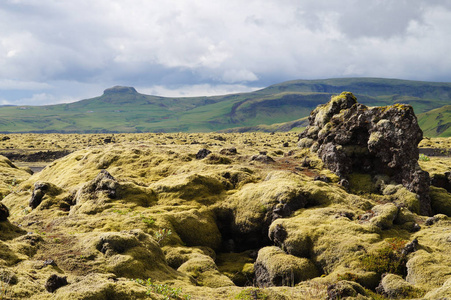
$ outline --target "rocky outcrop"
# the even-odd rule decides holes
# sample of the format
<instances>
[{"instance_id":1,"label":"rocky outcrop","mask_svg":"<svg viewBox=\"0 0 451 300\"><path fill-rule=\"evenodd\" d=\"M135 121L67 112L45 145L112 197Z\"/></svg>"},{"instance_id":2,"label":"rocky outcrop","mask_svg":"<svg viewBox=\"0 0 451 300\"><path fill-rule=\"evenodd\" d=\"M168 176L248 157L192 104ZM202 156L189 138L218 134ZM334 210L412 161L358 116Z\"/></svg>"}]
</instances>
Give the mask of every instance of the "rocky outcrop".
<instances>
[{"instance_id":1,"label":"rocky outcrop","mask_svg":"<svg viewBox=\"0 0 451 300\"><path fill-rule=\"evenodd\" d=\"M419 152L417 147L423 136L412 107L408 105L400 104L383 107L368 107L358 103L356 98L351 92L345 92L332 98L328 103L319 106L309 115L309 125L304 132L300 134L299 146L308 147L319 155L325 165L331 170L343 178L354 172L375 175L380 174L389 176L390 180L399 183L420 196L420 212L427 215L431 214L430 200L428 195L430 182L428 173L420 169L418 163Z\"/></svg>"}]
</instances>

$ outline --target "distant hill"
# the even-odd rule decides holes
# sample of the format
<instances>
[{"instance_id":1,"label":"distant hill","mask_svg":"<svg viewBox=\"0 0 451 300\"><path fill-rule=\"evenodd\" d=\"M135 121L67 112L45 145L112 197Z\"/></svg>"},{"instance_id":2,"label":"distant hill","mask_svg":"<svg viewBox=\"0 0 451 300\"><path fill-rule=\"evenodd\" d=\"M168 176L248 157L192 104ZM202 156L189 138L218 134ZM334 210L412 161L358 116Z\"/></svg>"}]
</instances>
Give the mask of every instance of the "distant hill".
<instances>
[{"instance_id":1,"label":"distant hill","mask_svg":"<svg viewBox=\"0 0 451 300\"><path fill-rule=\"evenodd\" d=\"M353 92L361 103L371 106L398 103L411 104L418 115L451 104L451 83L443 83L374 78L344 78L342 79L308 80L298 80L281 83L253 92L207 97L190 97L174 98L146 95L139 93L132 87L114 87L105 90L101 96L72 103L42 106L0 106L0 132L6 133L31 132L45 133L56 132L68 133L133 132L201 132L216 131L244 127L248 130L259 128L265 131L290 130L294 127L302 126L303 122L296 121L309 115L310 111L318 105L327 102L332 95L347 91ZM437 135L433 130L428 132L433 136ZM431 123L431 129L434 125L431 120L423 124Z\"/></svg>"},{"instance_id":2,"label":"distant hill","mask_svg":"<svg viewBox=\"0 0 451 300\"><path fill-rule=\"evenodd\" d=\"M420 114L417 116L419 120L419 124L423 131L425 136L438 137L451 137L451 105L447 105L440 108L429 111L425 113Z\"/></svg>"}]
</instances>

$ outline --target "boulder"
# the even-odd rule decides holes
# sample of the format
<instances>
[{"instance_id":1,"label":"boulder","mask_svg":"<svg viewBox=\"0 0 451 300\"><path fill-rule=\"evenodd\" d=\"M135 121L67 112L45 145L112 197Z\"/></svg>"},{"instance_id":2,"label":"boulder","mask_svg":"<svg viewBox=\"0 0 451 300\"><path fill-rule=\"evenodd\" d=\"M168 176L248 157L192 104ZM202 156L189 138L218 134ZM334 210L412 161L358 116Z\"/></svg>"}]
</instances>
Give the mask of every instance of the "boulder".
<instances>
[{"instance_id":1,"label":"boulder","mask_svg":"<svg viewBox=\"0 0 451 300\"><path fill-rule=\"evenodd\" d=\"M379 285L376 289L377 292L391 299L396 298L404 298L402 299L410 298L421 295L421 290L420 290L404 280L401 276L393 274L387 274L383 276L383 277Z\"/></svg>"},{"instance_id":2,"label":"boulder","mask_svg":"<svg viewBox=\"0 0 451 300\"><path fill-rule=\"evenodd\" d=\"M356 98L351 92L344 92L334 97L327 103L319 106L310 113L309 120L309 125L304 132L300 134L299 146L307 146L321 158L325 166L341 177L346 178L353 172L370 174L375 175L379 174L389 176L391 180L403 185L420 196L420 209L422 214L430 215L431 211L429 195L429 174L419 168L418 161L419 156L418 145L423 136L412 107L409 105L399 104L383 107L368 107L358 103Z\"/></svg>"},{"instance_id":3,"label":"boulder","mask_svg":"<svg viewBox=\"0 0 451 300\"><path fill-rule=\"evenodd\" d=\"M260 287L281 286L293 286L301 281L307 280L319 276L319 273L312 261L306 258L302 258L287 254L279 248L274 246L268 246L270 247L265 247L259 250L257 258L254 267L256 284Z\"/></svg>"}]
</instances>

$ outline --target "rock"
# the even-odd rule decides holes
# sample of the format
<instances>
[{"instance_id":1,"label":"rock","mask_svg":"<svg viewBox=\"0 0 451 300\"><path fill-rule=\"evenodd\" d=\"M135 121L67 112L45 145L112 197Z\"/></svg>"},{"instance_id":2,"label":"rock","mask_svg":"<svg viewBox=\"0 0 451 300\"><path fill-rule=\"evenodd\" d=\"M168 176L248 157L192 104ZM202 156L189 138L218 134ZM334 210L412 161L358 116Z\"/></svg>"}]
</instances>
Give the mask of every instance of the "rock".
<instances>
[{"instance_id":1,"label":"rock","mask_svg":"<svg viewBox=\"0 0 451 300\"><path fill-rule=\"evenodd\" d=\"M196 159L201 160L199 159L203 159L208 156L211 152L210 150L204 148L204 149L199 150L197 154L196 155Z\"/></svg>"},{"instance_id":2,"label":"rock","mask_svg":"<svg viewBox=\"0 0 451 300\"><path fill-rule=\"evenodd\" d=\"M333 284L330 284L327 288L327 300L334 300L345 299L348 297L356 297L360 295L360 298L352 298L355 299L368 299L370 298L363 297L366 293L362 286L355 282L343 280Z\"/></svg>"},{"instance_id":3,"label":"rock","mask_svg":"<svg viewBox=\"0 0 451 300\"><path fill-rule=\"evenodd\" d=\"M52 274L47 280L45 284L45 287L48 292L52 293L58 289L59 288L68 284L67 279L67 277L61 277L55 274Z\"/></svg>"},{"instance_id":4,"label":"rock","mask_svg":"<svg viewBox=\"0 0 451 300\"><path fill-rule=\"evenodd\" d=\"M115 199L117 195L116 191L118 186L118 184L116 180L107 170L103 169L96 177L80 189L76 196L75 202L78 204L79 203L78 199L81 194L93 194L101 192L106 194L110 199Z\"/></svg>"},{"instance_id":5,"label":"rock","mask_svg":"<svg viewBox=\"0 0 451 300\"><path fill-rule=\"evenodd\" d=\"M403 255L407 255L416 251L418 247L418 241L416 237L413 241L407 244L406 244L401 253Z\"/></svg>"},{"instance_id":6,"label":"rock","mask_svg":"<svg viewBox=\"0 0 451 300\"><path fill-rule=\"evenodd\" d=\"M269 156L268 156L265 154L258 154L260 155L255 155L251 157L251 161L257 161L268 164L274 162L274 159Z\"/></svg>"},{"instance_id":7,"label":"rock","mask_svg":"<svg viewBox=\"0 0 451 300\"><path fill-rule=\"evenodd\" d=\"M450 194L451 192L451 172L446 172L443 174L436 174L432 175L431 180L431 185L435 186L436 187L440 187L446 189Z\"/></svg>"},{"instance_id":8,"label":"rock","mask_svg":"<svg viewBox=\"0 0 451 300\"><path fill-rule=\"evenodd\" d=\"M323 175L317 175L319 176L315 176L314 179L316 181L321 181L326 183L330 183L330 179L327 176Z\"/></svg>"},{"instance_id":9,"label":"rock","mask_svg":"<svg viewBox=\"0 0 451 300\"><path fill-rule=\"evenodd\" d=\"M386 203L388 204L374 206L372 210L374 212L374 216L375 217L371 218L370 222L375 225L382 229L390 229L393 225L393 223L396 218L398 214L399 209L392 203Z\"/></svg>"},{"instance_id":10,"label":"rock","mask_svg":"<svg viewBox=\"0 0 451 300\"><path fill-rule=\"evenodd\" d=\"M311 145L310 149L318 154L325 166L344 179L352 172L362 173L377 174L389 176L391 180L401 184L420 196L421 213L427 215L431 214L429 194L429 174L419 168L418 162L419 152L417 147L423 136L412 107L408 105L398 104L385 107L368 107L358 103L355 96L348 92L344 92L334 97L327 103L319 106L310 113L309 120L309 125L304 132L300 134L298 145L304 146Z\"/></svg>"},{"instance_id":11,"label":"rock","mask_svg":"<svg viewBox=\"0 0 451 300\"><path fill-rule=\"evenodd\" d=\"M383 277L379 285L376 289L377 292L391 299L396 298L410 298L414 297L420 293L420 290L416 288L412 285L404 280L401 276L393 274L387 274L382 276Z\"/></svg>"},{"instance_id":12,"label":"rock","mask_svg":"<svg viewBox=\"0 0 451 300\"><path fill-rule=\"evenodd\" d=\"M0 201L0 222L2 222L6 221L9 216L9 211L7 207L2 203Z\"/></svg>"},{"instance_id":13,"label":"rock","mask_svg":"<svg viewBox=\"0 0 451 300\"><path fill-rule=\"evenodd\" d=\"M256 285L260 287L281 286L291 286L305 280L313 278L319 275L319 273L314 264L308 258L301 258L287 254L277 247L273 246L269 247L265 247L259 250L257 259L254 265Z\"/></svg>"},{"instance_id":14,"label":"rock","mask_svg":"<svg viewBox=\"0 0 451 300\"><path fill-rule=\"evenodd\" d=\"M426 218L425 225L430 226L436 223L441 220L446 220L447 216L443 214L437 214L427 219Z\"/></svg>"},{"instance_id":15,"label":"rock","mask_svg":"<svg viewBox=\"0 0 451 300\"><path fill-rule=\"evenodd\" d=\"M234 147L230 147L232 148L225 148L220 150L220 154L223 155L236 155L237 153L237 149Z\"/></svg>"},{"instance_id":16,"label":"rock","mask_svg":"<svg viewBox=\"0 0 451 300\"><path fill-rule=\"evenodd\" d=\"M61 193L62 191L63 190L53 184L48 182L36 182L34 185L34 189L32 193L32 196L29 202L29 206L33 209L34 209L40 205L45 195L48 195L55 196Z\"/></svg>"}]
</instances>

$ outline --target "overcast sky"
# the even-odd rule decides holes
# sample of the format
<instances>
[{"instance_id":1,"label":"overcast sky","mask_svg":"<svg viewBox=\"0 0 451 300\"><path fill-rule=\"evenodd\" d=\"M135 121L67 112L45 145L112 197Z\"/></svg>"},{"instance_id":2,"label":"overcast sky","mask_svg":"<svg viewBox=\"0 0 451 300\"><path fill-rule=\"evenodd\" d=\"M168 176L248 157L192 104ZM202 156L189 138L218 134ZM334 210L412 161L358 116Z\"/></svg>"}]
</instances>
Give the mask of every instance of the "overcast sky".
<instances>
[{"instance_id":1,"label":"overcast sky","mask_svg":"<svg viewBox=\"0 0 451 300\"><path fill-rule=\"evenodd\" d=\"M117 85L133 86L141 93L166 96L222 94L252 90L288 80L342 77L382 77L419 80L451 82L451 0L242 0L4 0L0 0L0 104L38 105L74 101L101 95L104 89Z\"/></svg>"}]
</instances>

